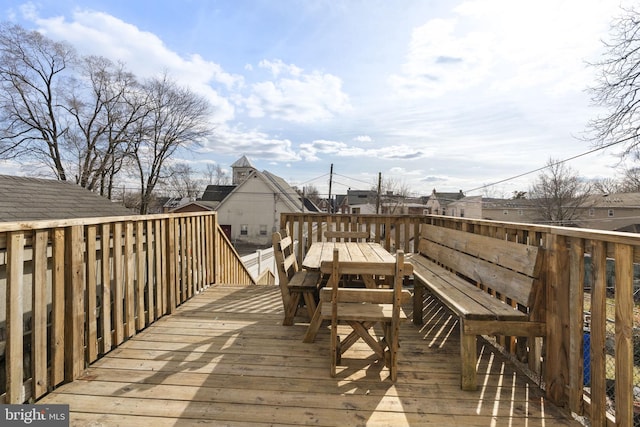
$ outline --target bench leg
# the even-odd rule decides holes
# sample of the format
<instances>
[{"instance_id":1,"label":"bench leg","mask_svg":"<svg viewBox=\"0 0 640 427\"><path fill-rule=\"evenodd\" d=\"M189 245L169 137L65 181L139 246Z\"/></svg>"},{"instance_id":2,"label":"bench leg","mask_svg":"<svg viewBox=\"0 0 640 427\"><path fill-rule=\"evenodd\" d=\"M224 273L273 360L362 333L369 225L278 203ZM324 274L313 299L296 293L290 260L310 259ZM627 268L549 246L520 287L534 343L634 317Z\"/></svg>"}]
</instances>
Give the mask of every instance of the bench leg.
<instances>
[{"instance_id":1,"label":"bench leg","mask_svg":"<svg viewBox=\"0 0 640 427\"><path fill-rule=\"evenodd\" d=\"M322 301L320 301L317 306L304 337L303 340L304 343L310 343L314 342L316 336L319 330L323 320L321 315L322 307Z\"/></svg>"},{"instance_id":2,"label":"bench leg","mask_svg":"<svg viewBox=\"0 0 640 427\"><path fill-rule=\"evenodd\" d=\"M416 325L423 325L423 316L424 294L424 285L418 280L414 278L414 285L413 308L413 323Z\"/></svg>"},{"instance_id":3,"label":"bench leg","mask_svg":"<svg viewBox=\"0 0 640 427\"><path fill-rule=\"evenodd\" d=\"M461 360L461 389L469 391L473 391L477 389L477 380L476 367L477 359L476 334L464 334L464 323L462 320L460 324Z\"/></svg>"},{"instance_id":4,"label":"bench leg","mask_svg":"<svg viewBox=\"0 0 640 427\"><path fill-rule=\"evenodd\" d=\"M283 323L284 326L290 326L294 324L294 319L297 312L298 306L300 300L300 296L301 296L299 292L291 292L288 306L286 307Z\"/></svg>"}]
</instances>

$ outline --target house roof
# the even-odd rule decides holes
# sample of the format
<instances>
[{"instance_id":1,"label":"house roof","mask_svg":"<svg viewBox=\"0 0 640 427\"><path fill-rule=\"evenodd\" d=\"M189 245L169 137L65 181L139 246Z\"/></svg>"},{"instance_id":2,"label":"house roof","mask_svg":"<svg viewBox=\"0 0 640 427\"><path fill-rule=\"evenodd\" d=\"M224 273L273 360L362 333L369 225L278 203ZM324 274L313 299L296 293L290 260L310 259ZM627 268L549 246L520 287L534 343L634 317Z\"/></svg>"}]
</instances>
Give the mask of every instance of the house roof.
<instances>
[{"instance_id":1,"label":"house roof","mask_svg":"<svg viewBox=\"0 0 640 427\"><path fill-rule=\"evenodd\" d=\"M236 188L236 185L208 185L205 190L201 199L203 201L210 201L221 202L230 193Z\"/></svg>"},{"instance_id":2,"label":"house roof","mask_svg":"<svg viewBox=\"0 0 640 427\"><path fill-rule=\"evenodd\" d=\"M98 217L132 215L137 214L119 204L70 182L37 178L0 175L0 222L47 220Z\"/></svg>"},{"instance_id":3,"label":"house roof","mask_svg":"<svg viewBox=\"0 0 640 427\"><path fill-rule=\"evenodd\" d=\"M634 192L636 193L625 193L603 194L590 196L588 203L591 207L611 208L615 207L636 208L640 207L640 193Z\"/></svg>"},{"instance_id":4,"label":"house roof","mask_svg":"<svg viewBox=\"0 0 640 427\"><path fill-rule=\"evenodd\" d=\"M199 200L197 201L192 201L174 208L170 212L178 212L187 211L190 207L194 206L198 207L200 211L215 211L220 204L219 202L215 201L207 201Z\"/></svg>"},{"instance_id":5,"label":"house roof","mask_svg":"<svg viewBox=\"0 0 640 427\"><path fill-rule=\"evenodd\" d=\"M244 154L243 156L232 164L231 167L249 167L253 168L254 167L249 160Z\"/></svg>"},{"instance_id":6,"label":"house roof","mask_svg":"<svg viewBox=\"0 0 640 427\"><path fill-rule=\"evenodd\" d=\"M301 211L301 195L283 179L265 170L261 172L254 170L250 176L255 176L259 178L276 193L280 194L284 202L288 205L292 212L296 212ZM215 201L219 202L215 208L216 210L228 200L232 197L234 192L243 186L250 179L248 179L237 185L227 186L208 186L203 195L202 201ZM316 205L305 199L305 209L311 211L319 211Z\"/></svg>"},{"instance_id":7,"label":"house roof","mask_svg":"<svg viewBox=\"0 0 640 427\"><path fill-rule=\"evenodd\" d=\"M364 204L368 204L375 203L377 198L377 192L369 190L347 190L347 202L350 206Z\"/></svg>"}]
</instances>

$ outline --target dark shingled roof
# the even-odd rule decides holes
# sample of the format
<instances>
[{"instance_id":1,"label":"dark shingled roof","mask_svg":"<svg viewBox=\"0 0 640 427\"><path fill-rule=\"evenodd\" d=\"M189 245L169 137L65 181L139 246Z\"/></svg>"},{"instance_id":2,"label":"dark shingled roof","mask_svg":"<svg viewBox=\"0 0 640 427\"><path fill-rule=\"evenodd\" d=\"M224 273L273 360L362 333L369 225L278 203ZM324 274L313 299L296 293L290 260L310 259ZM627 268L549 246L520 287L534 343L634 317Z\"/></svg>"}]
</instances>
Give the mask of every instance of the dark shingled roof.
<instances>
[{"instance_id":1,"label":"dark shingled roof","mask_svg":"<svg viewBox=\"0 0 640 427\"><path fill-rule=\"evenodd\" d=\"M29 221L116 216L135 215L136 213L97 194L80 187L73 183L55 180L36 178L0 175L0 222Z\"/></svg>"}]
</instances>

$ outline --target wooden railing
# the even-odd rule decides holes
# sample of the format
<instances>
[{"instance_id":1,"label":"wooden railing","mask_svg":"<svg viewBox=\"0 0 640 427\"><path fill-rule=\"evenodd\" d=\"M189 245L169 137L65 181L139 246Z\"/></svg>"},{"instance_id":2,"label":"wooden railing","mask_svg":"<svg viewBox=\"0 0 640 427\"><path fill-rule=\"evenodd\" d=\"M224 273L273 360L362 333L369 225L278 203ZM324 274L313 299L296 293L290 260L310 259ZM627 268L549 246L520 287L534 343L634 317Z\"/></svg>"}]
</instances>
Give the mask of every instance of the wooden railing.
<instances>
[{"instance_id":1,"label":"wooden railing","mask_svg":"<svg viewBox=\"0 0 640 427\"><path fill-rule=\"evenodd\" d=\"M219 226L215 213L193 213L20 223L0 223L0 403L19 403L35 400L59 384L74 380L91 363L166 314L173 313L180 304L214 283L254 284L253 280Z\"/></svg>"},{"instance_id":2,"label":"wooden railing","mask_svg":"<svg viewBox=\"0 0 640 427\"><path fill-rule=\"evenodd\" d=\"M419 224L426 222L439 226L531 245L539 245L545 249L545 264L542 277L545 293L547 334L542 355L518 354L518 359L526 359L531 369L539 376L541 385L550 400L588 418L592 426L620 425L629 426L639 425L637 412L640 404L634 397L640 387L640 312L635 301L640 288L640 235L575 228L570 228L437 216L328 215L324 214L281 214L281 227L286 227L294 237L303 243L299 249L300 260L313 241L323 240L322 229L366 230L371 232L372 238L385 246L388 250L398 248L411 253ZM515 345L516 338L500 337L500 343L513 352L523 347Z\"/></svg>"}]
</instances>

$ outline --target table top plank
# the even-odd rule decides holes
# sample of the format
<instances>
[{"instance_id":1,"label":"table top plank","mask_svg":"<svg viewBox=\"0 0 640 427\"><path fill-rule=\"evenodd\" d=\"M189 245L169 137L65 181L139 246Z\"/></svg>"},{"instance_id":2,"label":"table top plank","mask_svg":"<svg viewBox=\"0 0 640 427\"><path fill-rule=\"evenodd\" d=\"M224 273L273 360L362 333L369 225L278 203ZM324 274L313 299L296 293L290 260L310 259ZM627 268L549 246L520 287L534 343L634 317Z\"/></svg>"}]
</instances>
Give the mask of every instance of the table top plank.
<instances>
[{"instance_id":1,"label":"table top plank","mask_svg":"<svg viewBox=\"0 0 640 427\"><path fill-rule=\"evenodd\" d=\"M395 258L378 243L368 242L315 242L311 246L304 259L302 264L304 268L311 270L319 270L323 261L332 261L333 257L333 249L338 247L339 251L340 262L350 262L356 264L384 264L395 263Z\"/></svg>"}]
</instances>

